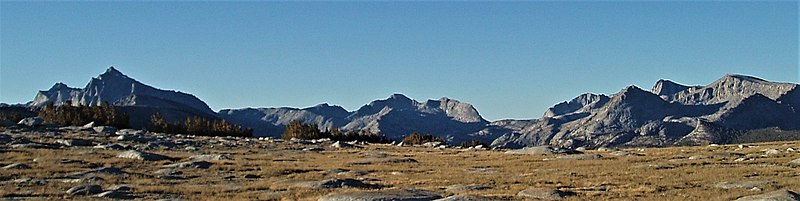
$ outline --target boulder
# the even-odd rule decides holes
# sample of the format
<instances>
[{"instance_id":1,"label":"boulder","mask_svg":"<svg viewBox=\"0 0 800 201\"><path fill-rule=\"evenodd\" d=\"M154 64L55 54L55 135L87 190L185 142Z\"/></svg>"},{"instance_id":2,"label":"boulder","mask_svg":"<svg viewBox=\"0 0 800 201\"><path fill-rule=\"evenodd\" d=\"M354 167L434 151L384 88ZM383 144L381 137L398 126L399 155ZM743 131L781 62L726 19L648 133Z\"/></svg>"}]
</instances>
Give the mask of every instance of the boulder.
<instances>
[{"instance_id":1,"label":"boulder","mask_svg":"<svg viewBox=\"0 0 800 201\"><path fill-rule=\"evenodd\" d=\"M716 188L729 189L733 189L738 188L745 189L762 188L765 186L770 185L774 185L777 183L770 181L734 181L732 182L720 182L716 184L715 185Z\"/></svg>"},{"instance_id":2,"label":"boulder","mask_svg":"<svg viewBox=\"0 0 800 201\"><path fill-rule=\"evenodd\" d=\"M101 177L93 176L87 176L89 177L84 177L76 179L68 179L63 181L63 182L68 183L97 183L106 180Z\"/></svg>"},{"instance_id":3,"label":"boulder","mask_svg":"<svg viewBox=\"0 0 800 201\"><path fill-rule=\"evenodd\" d=\"M422 144L421 146L426 147L436 147L442 144L442 142L436 141L432 142L427 142Z\"/></svg>"},{"instance_id":4,"label":"boulder","mask_svg":"<svg viewBox=\"0 0 800 201\"><path fill-rule=\"evenodd\" d=\"M111 167L100 167L102 168L97 168L83 171L75 172L71 173L66 176L74 178L77 177L81 177L90 174L101 174L120 175L127 174L127 172L125 172L117 168Z\"/></svg>"},{"instance_id":5,"label":"boulder","mask_svg":"<svg viewBox=\"0 0 800 201\"><path fill-rule=\"evenodd\" d=\"M736 199L735 201L800 201L800 196L798 193L788 190L776 190L778 191L774 191L762 194L747 196Z\"/></svg>"},{"instance_id":6,"label":"boulder","mask_svg":"<svg viewBox=\"0 0 800 201\"><path fill-rule=\"evenodd\" d=\"M245 179L258 179L262 178L261 176L252 174L247 174L242 177Z\"/></svg>"},{"instance_id":7,"label":"boulder","mask_svg":"<svg viewBox=\"0 0 800 201\"><path fill-rule=\"evenodd\" d=\"M67 194L74 195L91 195L96 194L102 192L102 188L98 185L82 185L80 186L76 186L71 188L66 191Z\"/></svg>"},{"instance_id":8,"label":"boulder","mask_svg":"<svg viewBox=\"0 0 800 201\"><path fill-rule=\"evenodd\" d=\"M145 131L132 129L121 129L115 132L116 135L141 135L145 133Z\"/></svg>"},{"instance_id":9,"label":"boulder","mask_svg":"<svg viewBox=\"0 0 800 201\"><path fill-rule=\"evenodd\" d=\"M55 146L51 144L32 143L23 143L19 144L12 144L11 147L14 148L23 148L42 149L51 149L58 148L58 146Z\"/></svg>"},{"instance_id":10,"label":"boulder","mask_svg":"<svg viewBox=\"0 0 800 201\"><path fill-rule=\"evenodd\" d=\"M61 144L67 146L93 146L92 141L80 139L59 139L55 141L56 143Z\"/></svg>"},{"instance_id":11,"label":"boulder","mask_svg":"<svg viewBox=\"0 0 800 201\"><path fill-rule=\"evenodd\" d=\"M353 165L364 165L380 163L417 163L418 161L412 158L361 158L363 159L358 159L350 161L348 164Z\"/></svg>"},{"instance_id":12,"label":"boulder","mask_svg":"<svg viewBox=\"0 0 800 201\"><path fill-rule=\"evenodd\" d=\"M92 128L94 129L93 130L98 133L111 134L115 134L117 130L116 128L109 126L96 126Z\"/></svg>"},{"instance_id":13,"label":"boulder","mask_svg":"<svg viewBox=\"0 0 800 201\"><path fill-rule=\"evenodd\" d=\"M129 145L117 143L113 143L111 144L100 144L93 147L94 148L112 150L123 150L132 148Z\"/></svg>"},{"instance_id":14,"label":"boulder","mask_svg":"<svg viewBox=\"0 0 800 201\"><path fill-rule=\"evenodd\" d=\"M231 157L227 156L228 155L216 154L204 154L202 155L194 155L189 157L190 160L198 161L205 160L205 161L212 160L231 160Z\"/></svg>"},{"instance_id":15,"label":"boulder","mask_svg":"<svg viewBox=\"0 0 800 201\"><path fill-rule=\"evenodd\" d=\"M22 125L30 127L34 127L43 125L44 121L42 118L38 117L29 117L21 120L16 124L21 125Z\"/></svg>"},{"instance_id":16,"label":"boulder","mask_svg":"<svg viewBox=\"0 0 800 201\"><path fill-rule=\"evenodd\" d=\"M396 190L368 191L335 193L324 196L318 199L318 201L390 201L428 201L441 198L441 196L433 192L423 190L411 189L398 189Z\"/></svg>"},{"instance_id":17,"label":"boulder","mask_svg":"<svg viewBox=\"0 0 800 201\"><path fill-rule=\"evenodd\" d=\"M334 142L331 146L331 147L336 148L354 148L355 146L351 144L345 142L338 141Z\"/></svg>"},{"instance_id":18,"label":"boulder","mask_svg":"<svg viewBox=\"0 0 800 201\"><path fill-rule=\"evenodd\" d=\"M28 165L21 163L14 163L5 166L1 168L0 169L8 170L11 169L28 169L32 168Z\"/></svg>"},{"instance_id":19,"label":"boulder","mask_svg":"<svg viewBox=\"0 0 800 201\"><path fill-rule=\"evenodd\" d=\"M95 122L93 121L89 123L88 123L81 127L86 128L91 128L95 127Z\"/></svg>"},{"instance_id":20,"label":"boulder","mask_svg":"<svg viewBox=\"0 0 800 201\"><path fill-rule=\"evenodd\" d=\"M167 169L161 169L153 172L154 174L159 175L179 175L183 174L183 172L179 170L171 168Z\"/></svg>"},{"instance_id":21,"label":"boulder","mask_svg":"<svg viewBox=\"0 0 800 201\"><path fill-rule=\"evenodd\" d=\"M633 152L625 151L616 151L611 153L613 154L611 155L623 157L626 156L645 156L642 154Z\"/></svg>"},{"instance_id":22,"label":"boulder","mask_svg":"<svg viewBox=\"0 0 800 201\"><path fill-rule=\"evenodd\" d=\"M789 162L788 164L791 166L796 167L800 167L800 158L796 159L795 159Z\"/></svg>"},{"instance_id":23,"label":"boulder","mask_svg":"<svg viewBox=\"0 0 800 201\"><path fill-rule=\"evenodd\" d=\"M546 188L533 187L520 191L517 195L520 197L537 199L542 200L561 200L570 195L575 193L566 192L553 188Z\"/></svg>"},{"instance_id":24,"label":"boulder","mask_svg":"<svg viewBox=\"0 0 800 201\"><path fill-rule=\"evenodd\" d=\"M373 186L373 185L363 183L362 181L354 179L326 179L328 180L314 181L298 182L290 184L290 186L297 187L305 188L320 189L345 188L369 188Z\"/></svg>"},{"instance_id":25,"label":"boulder","mask_svg":"<svg viewBox=\"0 0 800 201\"><path fill-rule=\"evenodd\" d=\"M119 184L121 185L116 185L111 187L108 189L106 190L111 190L119 192L130 192L134 189L131 186L123 184Z\"/></svg>"},{"instance_id":26,"label":"boulder","mask_svg":"<svg viewBox=\"0 0 800 201\"><path fill-rule=\"evenodd\" d=\"M578 155L568 155L560 156L556 158L550 158L544 159L545 161L560 160L595 160L604 158L599 154L580 154Z\"/></svg>"},{"instance_id":27,"label":"boulder","mask_svg":"<svg viewBox=\"0 0 800 201\"><path fill-rule=\"evenodd\" d=\"M130 199L130 196L126 193L113 190L107 190L109 191L105 191L94 196L94 197L112 199Z\"/></svg>"},{"instance_id":28,"label":"boulder","mask_svg":"<svg viewBox=\"0 0 800 201\"><path fill-rule=\"evenodd\" d=\"M468 191L485 190L490 189L492 188L488 186L473 184L469 184L471 185L456 185L450 186L445 189L445 191Z\"/></svg>"},{"instance_id":29,"label":"boulder","mask_svg":"<svg viewBox=\"0 0 800 201\"><path fill-rule=\"evenodd\" d=\"M765 155L774 155L781 154L781 151L776 149L766 149L768 150L763 150L765 151Z\"/></svg>"},{"instance_id":30,"label":"boulder","mask_svg":"<svg viewBox=\"0 0 800 201\"><path fill-rule=\"evenodd\" d=\"M126 151L121 153L116 156L119 158L125 158L141 160L148 161L152 161L165 160L169 159L169 157L162 155L144 152L139 151L135 150L129 150L131 151Z\"/></svg>"},{"instance_id":31,"label":"boulder","mask_svg":"<svg viewBox=\"0 0 800 201\"><path fill-rule=\"evenodd\" d=\"M203 169L207 169L214 164L206 161L190 161L188 162L184 162L166 165L165 165L161 167L168 168L190 168Z\"/></svg>"},{"instance_id":32,"label":"boulder","mask_svg":"<svg viewBox=\"0 0 800 201\"><path fill-rule=\"evenodd\" d=\"M500 199L496 198L479 196L471 195L455 195L444 198L433 200L436 201L499 201L508 200L506 199Z\"/></svg>"}]
</instances>

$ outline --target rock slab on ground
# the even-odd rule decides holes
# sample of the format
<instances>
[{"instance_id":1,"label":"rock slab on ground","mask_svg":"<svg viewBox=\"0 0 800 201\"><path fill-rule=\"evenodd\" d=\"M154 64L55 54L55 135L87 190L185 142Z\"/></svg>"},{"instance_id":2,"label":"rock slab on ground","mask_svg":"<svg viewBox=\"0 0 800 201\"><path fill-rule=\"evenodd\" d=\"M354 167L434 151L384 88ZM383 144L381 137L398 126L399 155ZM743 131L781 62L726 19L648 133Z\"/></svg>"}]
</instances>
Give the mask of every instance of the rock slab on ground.
<instances>
[{"instance_id":1,"label":"rock slab on ground","mask_svg":"<svg viewBox=\"0 0 800 201\"><path fill-rule=\"evenodd\" d=\"M454 195L445 198L434 200L435 201L500 201L505 199L502 199L487 197L471 195Z\"/></svg>"},{"instance_id":2,"label":"rock slab on ground","mask_svg":"<svg viewBox=\"0 0 800 201\"><path fill-rule=\"evenodd\" d=\"M102 192L102 188L98 185L83 185L79 186L76 186L69 189L65 192L71 195L91 195L96 194Z\"/></svg>"},{"instance_id":3,"label":"rock slab on ground","mask_svg":"<svg viewBox=\"0 0 800 201\"><path fill-rule=\"evenodd\" d=\"M165 168L190 168L203 169L207 169L209 168L214 164L206 161L190 161L188 162L184 162L166 165L162 166Z\"/></svg>"},{"instance_id":4,"label":"rock slab on ground","mask_svg":"<svg viewBox=\"0 0 800 201\"><path fill-rule=\"evenodd\" d=\"M329 194L318 199L318 201L428 201L441 198L440 195L433 192L423 190L411 189L403 189L401 190L393 190L373 191L351 192Z\"/></svg>"},{"instance_id":5,"label":"rock slab on ground","mask_svg":"<svg viewBox=\"0 0 800 201\"><path fill-rule=\"evenodd\" d=\"M144 152L139 151L135 150L129 150L131 151L126 151L121 153L116 156L119 158L125 158L141 160L150 161L154 161L170 159L167 157L162 155Z\"/></svg>"},{"instance_id":6,"label":"rock slab on ground","mask_svg":"<svg viewBox=\"0 0 800 201\"><path fill-rule=\"evenodd\" d=\"M44 122L44 121L42 118L38 117L29 117L23 119L18 122L18 125L22 125L26 126L31 127L41 126Z\"/></svg>"},{"instance_id":7,"label":"rock slab on ground","mask_svg":"<svg viewBox=\"0 0 800 201\"><path fill-rule=\"evenodd\" d=\"M533 146L531 147L527 147L520 149L511 150L504 152L507 154L523 154L540 155L561 154L573 154L580 153L580 152L573 150L557 148L549 146Z\"/></svg>"},{"instance_id":8,"label":"rock slab on ground","mask_svg":"<svg viewBox=\"0 0 800 201\"><path fill-rule=\"evenodd\" d=\"M327 189L332 188L368 188L374 186L372 185L363 183L362 181L354 179L326 179L328 180L316 181L299 182L291 184L291 186L298 187L318 189L323 189L323 188Z\"/></svg>"},{"instance_id":9,"label":"rock slab on ground","mask_svg":"<svg viewBox=\"0 0 800 201\"><path fill-rule=\"evenodd\" d=\"M776 190L778 191L774 191L762 194L747 196L734 200L736 201L800 201L800 194L797 193L789 190Z\"/></svg>"},{"instance_id":10,"label":"rock slab on ground","mask_svg":"<svg viewBox=\"0 0 800 201\"><path fill-rule=\"evenodd\" d=\"M472 184L470 185L456 185L450 186L445 189L445 191L469 191L484 190L491 189L491 187L482 185Z\"/></svg>"},{"instance_id":11,"label":"rock slab on ground","mask_svg":"<svg viewBox=\"0 0 800 201\"><path fill-rule=\"evenodd\" d=\"M769 181L730 181L728 182L721 182L716 184L715 187L725 189L732 189L739 188L746 189L759 188L763 188L764 186L771 185L775 184L775 182Z\"/></svg>"}]
</instances>

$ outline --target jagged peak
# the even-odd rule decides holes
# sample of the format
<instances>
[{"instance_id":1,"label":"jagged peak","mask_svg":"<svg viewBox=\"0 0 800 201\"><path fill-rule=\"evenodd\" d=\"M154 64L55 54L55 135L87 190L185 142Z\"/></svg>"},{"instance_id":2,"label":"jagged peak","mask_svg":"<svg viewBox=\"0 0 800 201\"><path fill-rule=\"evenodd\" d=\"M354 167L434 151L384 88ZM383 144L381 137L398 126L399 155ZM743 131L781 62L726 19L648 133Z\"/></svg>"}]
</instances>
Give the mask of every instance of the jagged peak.
<instances>
[{"instance_id":1,"label":"jagged peak","mask_svg":"<svg viewBox=\"0 0 800 201\"><path fill-rule=\"evenodd\" d=\"M729 73L727 74L718 80L719 81L726 81L731 80L740 81L759 82L768 82L766 80L752 76L746 75Z\"/></svg>"},{"instance_id":2,"label":"jagged peak","mask_svg":"<svg viewBox=\"0 0 800 201\"><path fill-rule=\"evenodd\" d=\"M123 77L128 78L128 77L118 70L112 66L111 66L102 74L97 78L99 78L101 79L105 77Z\"/></svg>"},{"instance_id":3,"label":"jagged peak","mask_svg":"<svg viewBox=\"0 0 800 201\"><path fill-rule=\"evenodd\" d=\"M392 106L409 105L413 105L417 102L404 95L399 93L395 93L390 96L386 99L381 100L377 100L370 103L370 105L374 106L378 105L385 106Z\"/></svg>"},{"instance_id":4,"label":"jagged peak","mask_svg":"<svg viewBox=\"0 0 800 201\"><path fill-rule=\"evenodd\" d=\"M689 87L689 86L677 83L671 80L667 79L660 79L656 82L656 86L674 86L685 87Z\"/></svg>"},{"instance_id":5,"label":"jagged peak","mask_svg":"<svg viewBox=\"0 0 800 201\"><path fill-rule=\"evenodd\" d=\"M391 99L398 100L411 100L410 98L400 93L394 93L396 94L392 94L387 100L393 100Z\"/></svg>"},{"instance_id":6,"label":"jagged peak","mask_svg":"<svg viewBox=\"0 0 800 201\"><path fill-rule=\"evenodd\" d=\"M619 94L636 94L645 93L652 94L634 85L631 85L624 88L624 89L619 92Z\"/></svg>"},{"instance_id":7,"label":"jagged peak","mask_svg":"<svg viewBox=\"0 0 800 201\"><path fill-rule=\"evenodd\" d=\"M584 93L572 99L571 101L577 101L589 99L596 98L608 97L606 95L602 94L586 93Z\"/></svg>"},{"instance_id":8,"label":"jagged peak","mask_svg":"<svg viewBox=\"0 0 800 201\"><path fill-rule=\"evenodd\" d=\"M650 100L662 102L663 100L657 95L633 85L626 87L622 90L613 96L612 100L615 99L618 101L623 101L625 102L633 100L645 100L650 99Z\"/></svg>"},{"instance_id":9,"label":"jagged peak","mask_svg":"<svg viewBox=\"0 0 800 201\"><path fill-rule=\"evenodd\" d=\"M78 90L78 88L74 88L70 87L67 85L61 82L57 82L59 83L55 83L49 90L51 91L56 90L67 89L74 90Z\"/></svg>"},{"instance_id":10,"label":"jagged peak","mask_svg":"<svg viewBox=\"0 0 800 201\"><path fill-rule=\"evenodd\" d=\"M687 89L694 88L701 88L698 86L689 86L677 83L673 81L665 79L659 79L656 83L651 89L652 93L660 96L663 95L671 95Z\"/></svg>"},{"instance_id":11,"label":"jagged peak","mask_svg":"<svg viewBox=\"0 0 800 201\"><path fill-rule=\"evenodd\" d=\"M332 105L326 102L309 107L305 108L303 108L304 110L313 109L317 109L334 108L344 110L344 108L338 105Z\"/></svg>"}]
</instances>

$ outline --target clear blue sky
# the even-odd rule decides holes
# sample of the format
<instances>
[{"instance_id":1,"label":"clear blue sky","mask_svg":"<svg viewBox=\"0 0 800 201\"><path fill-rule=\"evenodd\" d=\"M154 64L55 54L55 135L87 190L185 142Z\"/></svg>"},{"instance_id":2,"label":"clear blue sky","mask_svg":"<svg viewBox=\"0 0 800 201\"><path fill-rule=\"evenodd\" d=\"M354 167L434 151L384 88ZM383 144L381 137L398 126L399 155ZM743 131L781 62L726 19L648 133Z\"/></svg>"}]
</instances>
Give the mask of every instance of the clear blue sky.
<instances>
[{"instance_id":1,"label":"clear blue sky","mask_svg":"<svg viewBox=\"0 0 800 201\"><path fill-rule=\"evenodd\" d=\"M420 101L448 97L472 103L485 118L492 120L507 118L539 118L546 108L586 92L611 94L631 84L648 89L659 79L664 78L687 84L707 84L728 73L748 74L775 81L798 82L798 1L756 2L554 2L305 2L298 3L276 2L72 2L2 2L0 8L0 102L20 103L32 100L37 91L47 89L57 82L83 88L90 79L112 65L132 77L158 88L178 90L194 94L216 109L250 107L309 106L324 102L340 105L351 111L375 99L383 99L394 93L402 93Z\"/></svg>"}]
</instances>

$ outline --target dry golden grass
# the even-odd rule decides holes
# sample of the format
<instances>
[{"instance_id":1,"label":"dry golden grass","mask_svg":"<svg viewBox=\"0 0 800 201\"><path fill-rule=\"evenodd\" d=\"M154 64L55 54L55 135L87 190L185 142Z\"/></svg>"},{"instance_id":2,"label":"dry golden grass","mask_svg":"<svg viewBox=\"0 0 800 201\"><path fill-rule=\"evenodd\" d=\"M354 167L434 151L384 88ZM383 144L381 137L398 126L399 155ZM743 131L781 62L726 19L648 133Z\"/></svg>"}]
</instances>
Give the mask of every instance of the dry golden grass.
<instances>
[{"instance_id":1,"label":"dry golden grass","mask_svg":"<svg viewBox=\"0 0 800 201\"><path fill-rule=\"evenodd\" d=\"M31 170L0 170L0 198L22 194L50 199L86 199L86 197L69 197L64 191L79 184L59 182L65 175L97 167L116 167L131 174L122 176L97 174L106 180L98 184L106 188L118 184L128 184L134 187L134 196L146 200L170 197L178 197L189 200L315 200L324 195L335 192L361 191L370 189L313 189L292 187L286 182L319 180L331 178L356 178L390 189L416 188L434 191L446 196L456 194L470 194L515 199L518 192L529 187L552 187L575 192L568 200L731 200L739 197L780 189L800 190L800 168L788 166L788 162L800 157L800 152L785 152L788 147L800 148L800 141L751 144L758 147L739 149L735 145L720 146L649 148L643 150L629 149L645 156L615 156L609 152L586 151L603 155L602 160L542 160L557 156L523 155L511 155L496 151L462 151L458 149L437 150L428 148L370 145L360 149L334 149L326 147L326 151L314 152L293 150L301 145L285 143L267 145L265 149L243 147L206 149L190 153L181 150L153 152L186 160L189 155L204 153L227 154L234 160L216 161L210 169L182 169L185 180L166 180L153 177L154 172L171 161L154 162L115 158L118 151L87 148L49 149L1 149L0 155L1 165L19 162L31 165ZM727 181L747 181L752 180L774 181L775 185L764 186L759 192L746 189L724 189L713 187L716 183ZM379 163L360 165L348 163L353 160L366 158L382 152L391 158L414 158L418 163ZM479 184L493 187L487 190L460 192L444 191L450 185ZM27 177L47 180L46 185L23 185L12 180ZM754 159L749 161L733 161L742 156L712 157L724 153L738 153ZM783 149L782 154L763 156L765 148ZM324 171L338 168L351 171L344 174L325 174ZM60 164L55 162L62 159L82 160L86 163ZM260 179L243 179L246 174L259 175ZM688 157L702 154L706 158L689 160ZM234 178L224 179L227 175Z\"/></svg>"}]
</instances>

